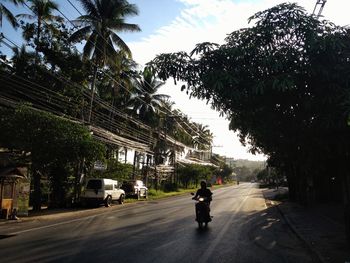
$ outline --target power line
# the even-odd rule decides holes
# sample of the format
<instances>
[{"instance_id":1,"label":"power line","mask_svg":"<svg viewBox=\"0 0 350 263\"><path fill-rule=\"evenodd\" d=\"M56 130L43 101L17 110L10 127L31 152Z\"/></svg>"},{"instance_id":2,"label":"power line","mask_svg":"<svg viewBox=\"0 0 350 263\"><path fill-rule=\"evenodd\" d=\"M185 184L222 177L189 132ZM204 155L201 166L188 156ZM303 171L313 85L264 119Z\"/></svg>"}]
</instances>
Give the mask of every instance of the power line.
<instances>
[{"instance_id":1,"label":"power line","mask_svg":"<svg viewBox=\"0 0 350 263\"><path fill-rule=\"evenodd\" d=\"M72 4L70 0L67 0L70 5L82 16L82 13L75 7L76 6Z\"/></svg>"},{"instance_id":2,"label":"power line","mask_svg":"<svg viewBox=\"0 0 350 263\"><path fill-rule=\"evenodd\" d=\"M11 81L15 84L11 86L16 88L15 92L16 92L25 97L29 98L31 102L40 102L41 108L45 107L51 112L53 111L58 114L57 110L51 107L53 106L57 108L62 108L62 104L66 104L66 107L70 105L73 109L77 103L76 101L72 101L66 97L61 94L48 89L45 87L36 83L23 78L17 75L6 76L2 76L6 78ZM129 136L131 135L130 132L135 132L133 133L139 134L137 139L143 138L149 140L149 136L145 136L140 133L141 131L131 127L127 128L121 126L117 126L119 130L123 131L123 133ZM103 114L94 111L94 114L104 118L104 120L107 120ZM51 94L50 95L40 90L45 90ZM43 98L39 95L46 95L46 98ZM37 87L39 90L35 92L34 89ZM51 102L48 102L47 99L51 100ZM115 121L113 125L117 125ZM24 89L25 86L29 89ZM20 91L21 89L25 92ZM18 81L15 79L20 79ZM58 113L62 113L63 112L62 111Z\"/></svg>"},{"instance_id":3,"label":"power line","mask_svg":"<svg viewBox=\"0 0 350 263\"><path fill-rule=\"evenodd\" d=\"M12 50L13 48L13 46L12 46L5 41L6 40L3 34L4 33L1 33L0 38L0 42L1 42L10 49Z\"/></svg>"},{"instance_id":4,"label":"power line","mask_svg":"<svg viewBox=\"0 0 350 263\"><path fill-rule=\"evenodd\" d=\"M182 122L191 130L196 134L201 137L202 137L202 139L206 141L206 138L201 136L203 135L196 131L192 128L184 121ZM103 39L105 43L111 47L113 49L115 48L106 40L104 36L102 36L100 32L97 32L99 36ZM84 16L83 15L70 0L67 0L72 7L82 16ZM119 86L131 93L130 91L120 84L121 83L116 82ZM75 27L76 27L73 22L71 22L66 16L65 18ZM157 110L166 115L167 115L167 113L159 109ZM173 112L172 112L166 108L165 108L172 116L173 114ZM142 87L140 87L142 92L148 93L150 93L142 89ZM147 104L149 104L148 103L137 97L139 100ZM186 131L179 123L175 120L180 127L184 130ZM128 73L124 73L129 77L131 77ZM146 84L150 85L150 83L148 83L145 79ZM115 80L112 76L112 80L114 80L115 82ZM178 117L181 117L179 114ZM191 134L188 135L192 136ZM96 46L95 48L97 48Z\"/></svg>"},{"instance_id":5,"label":"power line","mask_svg":"<svg viewBox=\"0 0 350 263\"><path fill-rule=\"evenodd\" d=\"M56 115L62 116L63 111L62 110L61 105L56 103L50 102L41 97L34 94L30 94L28 89L26 93L19 90L22 86L21 85L8 83L5 81L6 86L9 87L16 88L15 93L11 95L11 94L7 93L5 98L11 99L18 102L18 96L16 96L16 93L22 95L25 99L25 97L29 98L32 105L43 110L53 113ZM147 142L151 143L150 137L142 134L136 134L136 137L131 134L137 130L131 128L123 127L117 124L118 123L113 123L113 127L117 129L121 130L123 135L127 135L126 137L132 138L137 141L141 141L143 142L147 141ZM109 118L102 114L94 111L93 114L99 115L99 120L105 120L109 123ZM70 119L79 120L70 115L64 114L67 118L69 116ZM106 128L103 124L102 127ZM100 123L102 122L97 122Z\"/></svg>"},{"instance_id":6,"label":"power line","mask_svg":"<svg viewBox=\"0 0 350 263\"><path fill-rule=\"evenodd\" d=\"M132 94L130 91L114 79L113 76L112 76L106 72L103 73L110 78L112 80L119 86L131 94ZM184 121L182 122L192 131L203 139L206 140L206 138L201 135L198 131L196 131L191 127ZM58 9L57 11L61 14L66 18L68 22L69 22L73 25L74 29L76 26ZM82 15L80 11L69 1L68 2ZM138 97L136 98L146 104L148 104L148 103L142 100L142 99ZM106 39L102 36L100 35L105 42L110 45ZM179 126L186 132L186 129L185 129L176 121ZM159 109L158 110L159 112L163 112L162 113L167 115L167 113ZM31 11L32 11L29 6L25 3L25 6ZM173 115L173 112L169 111L171 110L166 109L169 113ZM98 66L92 61L90 62L96 66ZM48 25L46 21L44 19L43 22ZM126 73L126 75L130 77L130 75ZM80 53L82 52L77 51ZM188 135L192 136L191 134ZM182 117L180 116L179 116L180 118ZM94 47L97 48L99 47Z\"/></svg>"},{"instance_id":7,"label":"power line","mask_svg":"<svg viewBox=\"0 0 350 263\"><path fill-rule=\"evenodd\" d=\"M150 127L141 122L136 120L132 117L121 111L104 101L97 97L96 96L95 100L99 105L123 118L133 122L137 125L141 126L146 129L150 129ZM64 77L62 78L59 76L53 73L52 73L47 67L48 71L47 73L61 81L76 87L80 88L80 87L77 83L73 82L61 73ZM86 97L90 97L90 94L88 94L87 90L83 89L83 93ZM13 43L12 41L5 36L4 35L5 38ZM48 90L48 89L42 86L44 89Z\"/></svg>"}]
</instances>

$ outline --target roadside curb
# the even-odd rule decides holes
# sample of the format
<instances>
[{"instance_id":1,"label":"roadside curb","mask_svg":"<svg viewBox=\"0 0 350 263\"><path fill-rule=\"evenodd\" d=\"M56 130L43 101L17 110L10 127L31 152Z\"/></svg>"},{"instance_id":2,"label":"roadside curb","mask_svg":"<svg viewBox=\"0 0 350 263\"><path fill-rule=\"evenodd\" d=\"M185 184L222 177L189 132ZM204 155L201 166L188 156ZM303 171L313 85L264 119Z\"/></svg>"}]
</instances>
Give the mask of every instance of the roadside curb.
<instances>
[{"instance_id":1,"label":"roadside curb","mask_svg":"<svg viewBox=\"0 0 350 263\"><path fill-rule=\"evenodd\" d=\"M316 256L321 263L329 263L321 254L321 253L314 248L309 242L298 230L293 223L288 217L289 216L285 215L280 207L280 204L278 204L271 200L266 197L264 189L262 192L264 197L266 206L269 207L275 207L283 219L291 230L296 236L296 237L304 243L309 251Z\"/></svg>"},{"instance_id":2,"label":"roadside curb","mask_svg":"<svg viewBox=\"0 0 350 263\"><path fill-rule=\"evenodd\" d=\"M8 224L11 224L20 223L24 221L21 219L15 220L1 219L0 222L0 226Z\"/></svg>"}]
</instances>

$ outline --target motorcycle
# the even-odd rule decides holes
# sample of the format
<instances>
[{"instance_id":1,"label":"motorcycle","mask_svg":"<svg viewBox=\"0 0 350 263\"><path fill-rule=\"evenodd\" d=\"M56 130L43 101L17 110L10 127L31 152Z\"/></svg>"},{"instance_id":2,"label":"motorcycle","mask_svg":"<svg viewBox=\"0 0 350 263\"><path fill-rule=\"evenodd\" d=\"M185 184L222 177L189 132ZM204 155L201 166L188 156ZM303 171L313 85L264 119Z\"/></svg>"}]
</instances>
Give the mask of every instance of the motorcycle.
<instances>
[{"instance_id":1,"label":"motorcycle","mask_svg":"<svg viewBox=\"0 0 350 263\"><path fill-rule=\"evenodd\" d=\"M207 227L208 223L212 221L210 214L209 202L208 202L206 197L205 197L200 196L193 200L195 200L197 201L195 205L196 219L199 228ZM191 195L194 195L194 193L191 193Z\"/></svg>"}]
</instances>

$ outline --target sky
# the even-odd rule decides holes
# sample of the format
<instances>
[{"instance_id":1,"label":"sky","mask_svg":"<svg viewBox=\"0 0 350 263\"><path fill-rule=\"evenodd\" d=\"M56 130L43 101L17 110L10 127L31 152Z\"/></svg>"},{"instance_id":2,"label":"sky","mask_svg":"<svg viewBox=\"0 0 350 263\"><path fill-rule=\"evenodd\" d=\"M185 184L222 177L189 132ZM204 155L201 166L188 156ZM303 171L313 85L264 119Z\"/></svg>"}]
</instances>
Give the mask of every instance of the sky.
<instances>
[{"instance_id":1,"label":"sky","mask_svg":"<svg viewBox=\"0 0 350 263\"><path fill-rule=\"evenodd\" d=\"M135 33L126 33L120 34L132 51L134 60L141 65L143 65L153 59L157 54L182 51L191 51L197 43L206 42L224 43L226 35L238 29L251 26L248 22L248 18L255 13L285 2L280 0L129 0L129 3L136 4L140 15L128 18L126 22L139 24L142 31ZM176 85L170 78L159 92L170 95L175 104L174 108L178 108L194 121L208 126L214 135L213 144L213 152L238 159L263 160L267 158L262 155L253 155L248 152L248 148L241 145L235 133L228 129L228 121L210 108L204 101L200 101L193 98L189 99L185 92L180 92L181 84ZM350 9L350 0L328 0L322 14L324 18L342 26L350 24L350 18L347 14ZM73 19L80 15L66 0L57 0L60 9L68 18ZM18 44L22 43L17 32L11 29L5 21L2 31ZM296 0L295 2L304 7L307 12L312 13L317 0ZM29 13L26 8L16 12ZM77 0L71 0L72 3L79 7ZM2 50L6 47L0 46Z\"/></svg>"}]
</instances>

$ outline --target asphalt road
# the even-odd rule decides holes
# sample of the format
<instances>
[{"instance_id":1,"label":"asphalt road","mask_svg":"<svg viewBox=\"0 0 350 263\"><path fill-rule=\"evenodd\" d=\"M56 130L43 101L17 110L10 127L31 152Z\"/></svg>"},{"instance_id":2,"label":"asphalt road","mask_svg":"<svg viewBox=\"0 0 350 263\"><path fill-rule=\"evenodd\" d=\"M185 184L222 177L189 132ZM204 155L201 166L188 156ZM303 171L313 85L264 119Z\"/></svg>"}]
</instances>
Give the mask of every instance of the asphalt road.
<instances>
[{"instance_id":1,"label":"asphalt road","mask_svg":"<svg viewBox=\"0 0 350 263\"><path fill-rule=\"evenodd\" d=\"M299 239L292 232L280 216L274 207L267 208L260 189L255 184L245 183L238 186L227 187L215 190L211 207L214 218L206 230L199 230L194 219L194 202L189 195L171 198L159 201L142 202L109 208L99 208L91 214L73 218L69 217L53 220L28 222L24 224L0 226L0 262L144 262L266 262L317 262Z\"/></svg>"}]
</instances>

